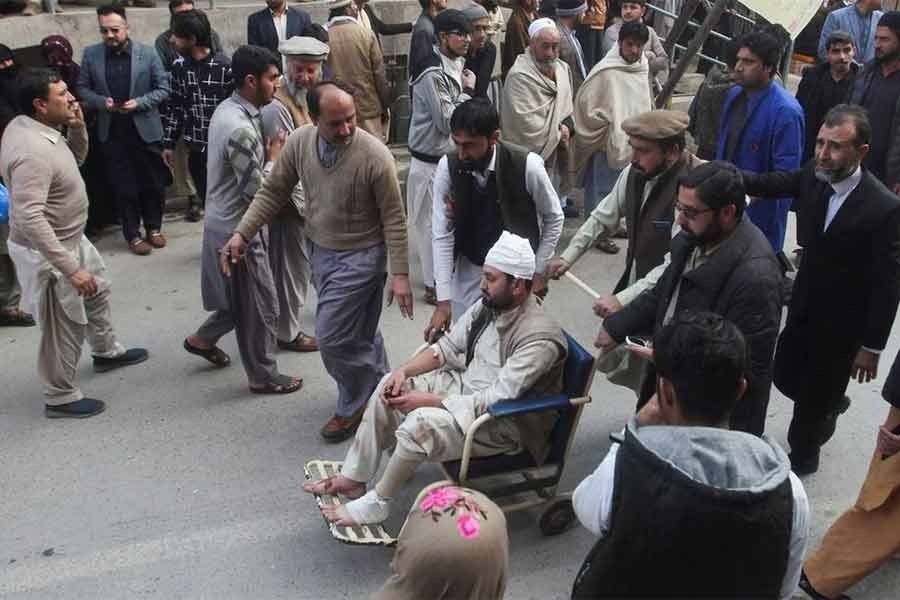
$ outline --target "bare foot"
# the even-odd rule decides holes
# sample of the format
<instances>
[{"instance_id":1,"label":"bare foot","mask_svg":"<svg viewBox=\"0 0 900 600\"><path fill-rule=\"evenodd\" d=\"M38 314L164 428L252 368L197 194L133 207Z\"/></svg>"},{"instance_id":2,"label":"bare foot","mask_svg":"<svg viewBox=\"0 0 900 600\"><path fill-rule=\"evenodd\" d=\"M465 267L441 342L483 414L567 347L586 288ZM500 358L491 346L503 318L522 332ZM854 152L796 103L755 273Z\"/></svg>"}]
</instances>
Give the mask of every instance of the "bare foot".
<instances>
[{"instance_id":1,"label":"bare foot","mask_svg":"<svg viewBox=\"0 0 900 600\"><path fill-rule=\"evenodd\" d=\"M365 483L357 482L339 474L334 476L314 481L310 480L303 483L303 490L308 493L319 495L334 495L339 494L351 499L355 499L361 497L365 492Z\"/></svg>"},{"instance_id":2,"label":"bare foot","mask_svg":"<svg viewBox=\"0 0 900 600\"><path fill-rule=\"evenodd\" d=\"M355 527L359 524L349 515L345 505L341 504L342 505L335 505L325 506L321 508L321 511L326 520L339 526Z\"/></svg>"}]
</instances>

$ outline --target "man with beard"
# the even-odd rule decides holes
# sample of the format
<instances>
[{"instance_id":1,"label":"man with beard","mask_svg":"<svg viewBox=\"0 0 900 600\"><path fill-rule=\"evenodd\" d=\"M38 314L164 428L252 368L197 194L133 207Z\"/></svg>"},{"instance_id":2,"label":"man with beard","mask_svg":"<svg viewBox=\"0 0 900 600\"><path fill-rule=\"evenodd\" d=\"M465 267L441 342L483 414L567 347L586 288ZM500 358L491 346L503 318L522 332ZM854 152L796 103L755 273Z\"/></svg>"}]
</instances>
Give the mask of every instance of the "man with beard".
<instances>
[{"instance_id":1,"label":"man with beard","mask_svg":"<svg viewBox=\"0 0 900 600\"><path fill-rule=\"evenodd\" d=\"M501 124L504 139L540 156L545 162L545 166L561 201L570 186L568 167L570 138L574 134L572 77L568 66L559 59L560 34L553 19L543 18L534 21L529 28L530 41L528 50L519 56L507 76L502 93ZM575 211L566 216L577 216Z\"/></svg>"},{"instance_id":2,"label":"man with beard","mask_svg":"<svg viewBox=\"0 0 900 600\"><path fill-rule=\"evenodd\" d=\"M879 21L874 40L875 58L864 66L854 82L848 102L865 108L872 127L872 136L870 148L862 164L883 183L896 193L900 192L900 138L897 134L898 112L898 98L900 94L900 12L893 11L884 14Z\"/></svg>"},{"instance_id":3,"label":"man with beard","mask_svg":"<svg viewBox=\"0 0 900 600\"><path fill-rule=\"evenodd\" d=\"M8 256L7 241L9 237L9 224L0 224L0 326L35 326L33 317L20 309L21 288L16 275L14 263ZM18 71L12 52L6 45L0 45L0 139L9 122L19 115L16 79Z\"/></svg>"},{"instance_id":4,"label":"man with beard","mask_svg":"<svg viewBox=\"0 0 900 600\"><path fill-rule=\"evenodd\" d=\"M389 367L383 339L378 327L390 255L389 305L396 296L402 316L412 318L413 304L409 283L406 222L394 157L382 141L357 127L352 90L339 82L320 82L308 92L309 111L315 126L303 126L289 137L283 153L222 252L234 263L240 259L249 241L291 201L291 193L300 182L306 194L307 243L318 300L316 315L317 339L323 363L337 385L337 410L320 431L326 442L336 443L351 437L359 425L369 396Z\"/></svg>"},{"instance_id":5,"label":"man with beard","mask_svg":"<svg viewBox=\"0 0 900 600\"><path fill-rule=\"evenodd\" d=\"M839 104L828 113L818 135L815 160L800 170L762 175L743 172L749 194L763 197L794 195L799 231L807 243L795 282L786 323L775 354L774 384L794 402L793 417L788 434L793 470L802 476L818 470L821 448L835 432L837 417L850 406L845 391L851 378L865 384L876 377L880 354L885 347L900 300L900 200L877 180L863 165L873 131L863 108Z\"/></svg>"},{"instance_id":6,"label":"man with beard","mask_svg":"<svg viewBox=\"0 0 900 600\"><path fill-rule=\"evenodd\" d=\"M619 311L607 317L600 329L595 345L607 353L625 340L626 336L653 336L678 313L687 310L713 312L734 323L742 332L750 349L751 363L747 377L747 392L731 414L730 428L762 436L764 429L772 377L772 356L781 318L782 294L782 275L780 266L770 245L760 230L744 215L745 190L741 175L733 165L718 160L698 166L679 180L678 198L675 204L676 220L682 231L672 239L670 249L671 261L657 283ZM641 408L655 392L656 374L650 363L637 406Z\"/></svg>"},{"instance_id":7,"label":"man with beard","mask_svg":"<svg viewBox=\"0 0 900 600\"><path fill-rule=\"evenodd\" d=\"M549 262L546 275L555 279L561 277L598 240L611 237L618 229L621 219L625 219L629 242L624 271L612 293L594 301L594 312L603 319L622 309L647 289L654 286L665 269L664 259L669 251L670 239L680 230L675 224L674 212L679 180L702 162L685 149L685 133L689 120L685 113L665 110L654 110L626 119L621 125L632 151L631 162L622 172L612 190L591 213L570 241L564 252ZM606 359L603 369L614 382L630 387L639 394L643 368L626 352L619 352L617 357Z\"/></svg>"},{"instance_id":8,"label":"man with beard","mask_svg":"<svg viewBox=\"0 0 900 600\"><path fill-rule=\"evenodd\" d=\"M505 231L485 257L480 286L483 300L469 308L450 333L383 378L367 403L366 416L348 452L339 475L303 484L306 492L317 494L339 494L353 500L346 504L322 508L326 519L341 526L382 522L389 516L391 503L421 463L460 459L469 426L495 402L556 393L560 391L567 344L559 326L537 303L530 289L536 261L528 240ZM473 439L473 457L528 451L539 466L548 451L547 436L555 421L555 413L542 413L521 418L492 420L479 428ZM377 473L383 451L393 449L385 471L380 480L366 492L366 486Z\"/></svg>"},{"instance_id":9,"label":"man with beard","mask_svg":"<svg viewBox=\"0 0 900 600\"><path fill-rule=\"evenodd\" d=\"M450 122L455 108L473 96L476 83L476 75L465 68L465 57L470 43L471 23L460 10L446 9L434 19L440 45L433 47L431 59L418 77L412 80L412 110L408 146L411 157L407 183L407 203L410 225L415 234L422 269L426 303L436 305L434 262L432 250L432 215L433 207L432 186L438 163L442 157L453 149Z\"/></svg>"},{"instance_id":10,"label":"man with beard","mask_svg":"<svg viewBox=\"0 0 900 600\"><path fill-rule=\"evenodd\" d=\"M206 146L209 123L214 110L222 101L230 96L234 88L231 71L231 61L225 54L213 52L211 45L211 27L205 14L197 9L176 14L172 21L174 43L180 56L176 59L171 68L172 92L164 117L165 131L163 158L170 169L175 169L174 150L179 138L183 138L189 149L188 166L197 191L198 204L189 204L186 215L188 221L195 222L200 220L207 192L207 157Z\"/></svg>"},{"instance_id":11,"label":"man with beard","mask_svg":"<svg viewBox=\"0 0 900 600\"><path fill-rule=\"evenodd\" d=\"M452 219L440 208L433 213L432 228L438 305L425 332L425 341L432 342L449 326L452 317L458 318L480 298L479 283L486 254L505 229L527 239L536 255L536 269L532 279L532 292L539 296L546 294L544 275L546 263L553 254L562 231L564 219L557 196L539 156L500 139L499 119L496 111L486 99L474 99L461 104L453 114L450 122L455 151L441 158L434 177L433 193L441 205L450 204Z\"/></svg>"},{"instance_id":12,"label":"man with beard","mask_svg":"<svg viewBox=\"0 0 900 600\"><path fill-rule=\"evenodd\" d=\"M114 195L125 240L133 254L144 255L166 246L167 241L161 230L165 186L168 174L160 158L163 131L158 107L170 94L169 78L154 48L129 39L129 28L124 8L116 4L97 8L98 22L103 42L85 48L78 78L77 93L87 107L97 112L97 136L107 168L107 178ZM143 222L145 236L141 238L140 227Z\"/></svg>"},{"instance_id":13,"label":"man with beard","mask_svg":"<svg viewBox=\"0 0 900 600\"><path fill-rule=\"evenodd\" d=\"M804 115L799 103L782 87L773 81L782 55L783 47L780 39L766 31L753 31L740 38L736 44L738 48L733 78L736 85L727 94L722 116L716 159L731 162L740 168L759 173L792 170L800 167L804 140ZM752 205L747 208L747 215L765 235L776 253L782 252L787 222L787 214L793 198L785 197L774 202Z\"/></svg>"},{"instance_id":14,"label":"man with beard","mask_svg":"<svg viewBox=\"0 0 900 600\"><path fill-rule=\"evenodd\" d=\"M302 310L305 304L311 273L305 230L305 200L302 186L298 183L291 195L292 200L269 226L269 256L279 304L278 332L278 346L283 349L299 352L313 352L319 350L315 338L303 332L300 327ZM281 134L288 135L296 129L312 122L308 111L306 95L308 90L318 84L322 77L323 64L329 53L329 46L315 38L297 36L280 45L279 49L288 67L271 103L260 109L265 137L272 139Z\"/></svg>"},{"instance_id":15,"label":"man with beard","mask_svg":"<svg viewBox=\"0 0 900 600\"><path fill-rule=\"evenodd\" d=\"M261 130L259 109L273 100L282 61L266 48L243 46L233 56L233 72L239 88L215 110L210 122L208 143L210 194L205 217L202 256L202 292L204 308L214 312L195 333L187 337L183 344L186 351L199 356L220 367L230 365L230 358L217 345L218 339L235 329L241 359L248 377L250 392L264 394L282 394L295 392L302 387L302 379L279 373L274 355L278 306L266 251L266 231L260 232L250 238L242 261L230 265L221 250L239 223L253 197L281 151L285 138L283 133L266 143Z\"/></svg>"}]
</instances>

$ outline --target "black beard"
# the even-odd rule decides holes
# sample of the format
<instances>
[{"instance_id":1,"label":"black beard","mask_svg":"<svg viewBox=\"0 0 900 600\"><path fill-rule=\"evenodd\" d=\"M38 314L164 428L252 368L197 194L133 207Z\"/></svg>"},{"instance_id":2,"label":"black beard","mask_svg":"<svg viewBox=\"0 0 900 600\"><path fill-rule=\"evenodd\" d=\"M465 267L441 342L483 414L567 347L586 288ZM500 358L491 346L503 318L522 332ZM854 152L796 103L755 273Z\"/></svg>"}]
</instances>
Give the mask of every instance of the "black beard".
<instances>
[{"instance_id":1,"label":"black beard","mask_svg":"<svg viewBox=\"0 0 900 600\"><path fill-rule=\"evenodd\" d=\"M687 230L682 230L686 233L689 240L693 246L705 246L719 241L722 237L722 229L717 220L713 220L704 232L700 234L695 234Z\"/></svg>"},{"instance_id":2,"label":"black beard","mask_svg":"<svg viewBox=\"0 0 900 600\"><path fill-rule=\"evenodd\" d=\"M479 172L483 172L487 169L493 155L493 147L480 159L460 161L460 169L468 173Z\"/></svg>"}]
</instances>

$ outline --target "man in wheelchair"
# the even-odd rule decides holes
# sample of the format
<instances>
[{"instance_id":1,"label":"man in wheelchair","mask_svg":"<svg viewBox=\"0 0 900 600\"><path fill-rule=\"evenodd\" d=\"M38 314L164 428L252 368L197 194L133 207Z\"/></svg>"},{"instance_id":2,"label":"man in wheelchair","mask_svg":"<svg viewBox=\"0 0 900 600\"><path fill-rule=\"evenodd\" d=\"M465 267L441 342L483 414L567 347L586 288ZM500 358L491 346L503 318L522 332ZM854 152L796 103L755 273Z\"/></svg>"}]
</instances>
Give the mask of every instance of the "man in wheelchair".
<instances>
[{"instance_id":1,"label":"man in wheelchair","mask_svg":"<svg viewBox=\"0 0 900 600\"><path fill-rule=\"evenodd\" d=\"M304 490L315 494L338 494L352 500L345 504L322 507L327 520L342 526L380 523L389 516L391 500L423 461L441 462L461 458L467 428L495 402L523 397L527 394L546 395L560 393L567 345L561 327L542 310L531 293L531 279L535 271L535 256L528 240L505 231L485 259L481 281L482 301L470 307L446 335L382 379L371 398L339 475L305 483ZM548 412L492 421L482 426L474 437L473 456L487 456L528 450L539 465L546 456L548 435L556 420L556 413ZM377 472L383 450L394 449L383 476L367 493L366 486Z\"/></svg>"}]
</instances>

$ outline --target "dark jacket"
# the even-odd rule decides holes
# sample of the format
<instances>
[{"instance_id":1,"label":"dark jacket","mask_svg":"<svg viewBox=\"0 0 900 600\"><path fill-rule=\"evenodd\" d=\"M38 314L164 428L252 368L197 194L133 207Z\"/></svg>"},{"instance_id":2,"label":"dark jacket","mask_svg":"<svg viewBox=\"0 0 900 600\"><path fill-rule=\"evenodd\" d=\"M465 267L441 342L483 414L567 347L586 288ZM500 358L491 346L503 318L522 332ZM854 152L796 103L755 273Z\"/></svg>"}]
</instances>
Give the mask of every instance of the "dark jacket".
<instances>
[{"instance_id":1,"label":"dark jacket","mask_svg":"<svg viewBox=\"0 0 900 600\"><path fill-rule=\"evenodd\" d=\"M487 98L488 89L491 82L492 75L497 57L497 49L493 42L488 39L484 45L475 56L469 55L466 58L465 67L475 73L476 77L476 84L474 90L474 97L480 97Z\"/></svg>"},{"instance_id":2,"label":"dark jacket","mask_svg":"<svg viewBox=\"0 0 900 600\"><path fill-rule=\"evenodd\" d=\"M433 64L434 47L438 41L433 18L423 11L417 19L413 27L408 56L408 67L409 81L413 83L427 67Z\"/></svg>"},{"instance_id":3,"label":"dark jacket","mask_svg":"<svg viewBox=\"0 0 900 600\"><path fill-rule=\"evenodd\" d=\"M248 16L247 24L247 44L268 48L279 56L278 50L279 40L270 9L265 8ZM286 39L301 35L305 27L311 23L311 18L305 11L289 6L287 10L286 33Z\"/></svg>"},{"instance_id":4,"label":"dark jacket","mask_svg":"<svg viewBox=\"0 0 900 600\"><path fill-rule=\"evenodd\" d=\"M869 114L870 120L874 130L879 129L892 132L885 142L877 143L878 136L876 131L864 164L891 189L900 181L900 150L897 143L900 121L897 117L900 110L900 97L889 120L882 122L881 118L874 118L868 96L876 71L880 67L877 61L871 59L858 73L853 83L847 103L864 107Z\"/></svg>"},{"instance_id":5,"label":"dark jacket","mask_svg":"<svg viewBox=\"0 0 900 600\"><path fill-rule=\"evenodd\" d=\"M160 104L168 98L171 90L170 78L154 48L131 40L129 50L131 58L131 81L129 98L135 100L138 106L132 114L134 124L142 140L148 144L161 142L163 138L163 129L159 109ZM111 95L107 84L106 63L107 49L103 43L90 46L84 50L77 88L77 96L84 105L97 114L98 142L107 142L111 120L111 113L106 110L106 99Z\"/></svg>"},{"instance_id":6,"label":"dark jacket","mask_svg":"<svg viewBox=\"0 0 900 600\"><path fill-rule=\"evenodd\" d=\"M620 343L629 335L651 335L661 328L670 301L680 281L675 313L684 310L711 311L733 322L744 334L750 351L751 361L747 392L732 415L731 428L759 435L763 432L772 378L772 358L781 319L783 275L774 252L763 234L745 215L733 232L703 264L685 274L684 269L695 247L683 232L671 240L671 262L656 285L643 293L627 306L604 321L604 327L613 339ZM650 398L649 386L641 396L642 403ZM652 373L647 382L655 382Z\"/></svg>"},{"instance_id":7,"label":"dark jacket","mask_svg":"<svg viewBox=\"0 0 900 600\"><path fill-rule=\"evenodd\" d=\"M831 190L815 178L814 164L811 160L802 170L759 175L743 172L748 194L761 197L794 195L800 233L806 238L807 244L794 284L785 327L776 351L775 384L786 395L797 401L807 397L823 402L839 402L848 382L853 359L861 346L877 350L885 347L900 300L900 199L888 190L868 171L864 170L862 180L837 213L827 231L822 232Z\"/></svg>"},{"instance_id":8,"label":"dark jacket","mask_svg":"<svg viewBox=\"0 0 900 600\"><path fill-rule=\"evenodd\" d=\"M805 140L803 156L803 163L813 157L817 135L828 111L836 105L844 102L851 89L859 67L856 63L851 63L851 73L841 81L836 83L831 79L830 65L826 63L808 67L804 71L795 97L803 109L805 117ZM829 101L823 102L827 85L836 88Z\"/></svg>"}]
</instances>

